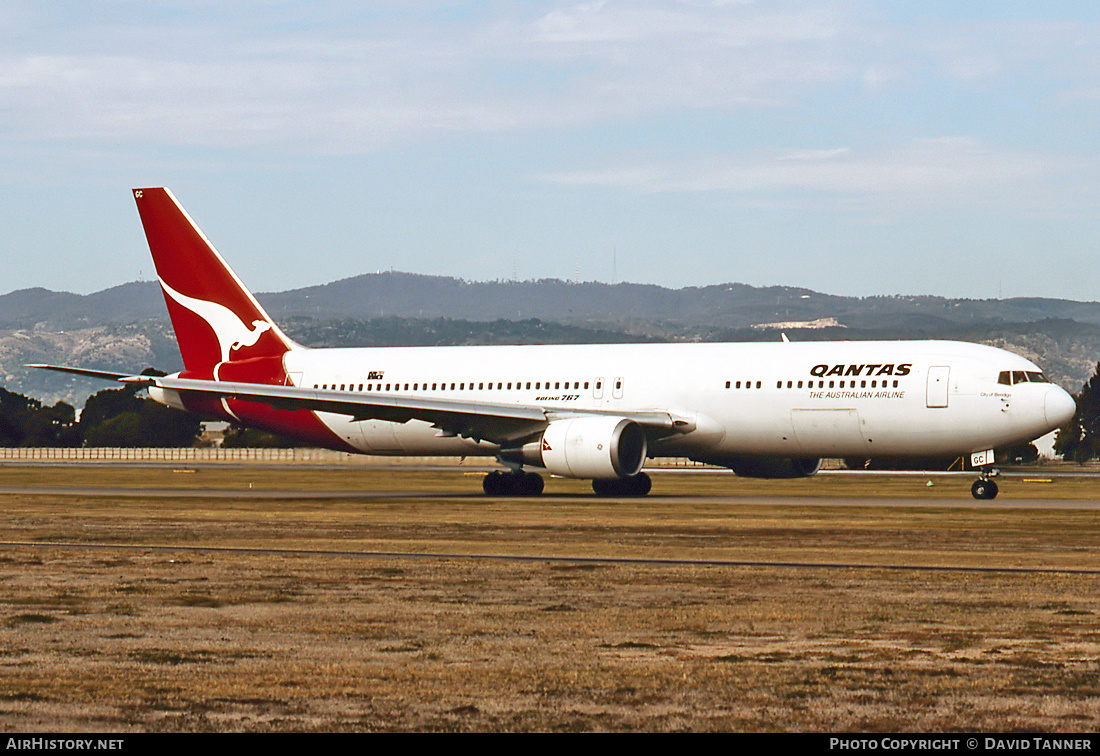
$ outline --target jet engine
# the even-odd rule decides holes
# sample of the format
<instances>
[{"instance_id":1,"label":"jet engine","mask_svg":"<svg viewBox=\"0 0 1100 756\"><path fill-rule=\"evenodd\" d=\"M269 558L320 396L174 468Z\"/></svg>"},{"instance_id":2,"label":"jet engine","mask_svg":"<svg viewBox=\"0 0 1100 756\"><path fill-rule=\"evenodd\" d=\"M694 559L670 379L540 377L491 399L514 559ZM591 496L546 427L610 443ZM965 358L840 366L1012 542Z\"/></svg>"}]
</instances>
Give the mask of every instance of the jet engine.
<instances>
[{"instance_id":1,"label":"jet engine","mask_svg":"<svg viewBox=\"0 0 1100 756\"><path fill-rule=\"evenodd\" d=\"M622 417L583 416L551 422L538 440L527 444L520 448L503 451L500 456L505 460L542 467L555 474L567 477L601 479L625 478L638 474L646 458L647 446L644 429L636 422Z\"/></svg>"},{"instance_id":2,"label":"jet engine","mask_svg":"<svg viewBox=\"0 0 1100 756\"><path fill-rule=\"evenodd\" d=\"M738 476L755 478L772 479L808 477L817 473L821 466L822 459L818 458L745 457L723 457L721 458L692 458L701 462L728 467Z\"/></svg>"}]
</instances>

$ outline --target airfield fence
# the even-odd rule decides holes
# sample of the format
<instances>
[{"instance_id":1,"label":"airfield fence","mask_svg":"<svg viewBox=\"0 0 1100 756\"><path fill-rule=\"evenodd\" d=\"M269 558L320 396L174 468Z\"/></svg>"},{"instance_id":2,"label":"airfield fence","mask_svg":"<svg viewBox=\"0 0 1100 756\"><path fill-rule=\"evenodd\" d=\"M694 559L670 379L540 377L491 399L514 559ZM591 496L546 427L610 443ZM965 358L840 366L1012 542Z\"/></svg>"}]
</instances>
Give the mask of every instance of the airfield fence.
<instances>
[{"instance_id":1,"label":"airfield fence","mask_svg":"<svg viewBox=\"0 0 1100 756\"><path fill-rule=\"evenodd\" d=\"M180 447L158 448L56 447L0 447L0 462L143 462L311 464L386 465L448 465L464 466L477 468L496 466L491 457L414 457L361 455L316 448L297 448L285 449L263 448ZM648 459L646 468L693 468L707 466L684 458Z\"/></svg>"},{"instance_id":2,"label":"airfield fence","mask_svg":"<svg viewBox=\"0 0 1100 756\"><path fill-rule=\"evenodd\" d=\"M187 447L143 448L82 447L78 448L50 447L16 448L0 448L0 461L105 461L235 462L332 462L351 455L320 449L217 448L191 448Z\"/></svg>"}]
</instances>

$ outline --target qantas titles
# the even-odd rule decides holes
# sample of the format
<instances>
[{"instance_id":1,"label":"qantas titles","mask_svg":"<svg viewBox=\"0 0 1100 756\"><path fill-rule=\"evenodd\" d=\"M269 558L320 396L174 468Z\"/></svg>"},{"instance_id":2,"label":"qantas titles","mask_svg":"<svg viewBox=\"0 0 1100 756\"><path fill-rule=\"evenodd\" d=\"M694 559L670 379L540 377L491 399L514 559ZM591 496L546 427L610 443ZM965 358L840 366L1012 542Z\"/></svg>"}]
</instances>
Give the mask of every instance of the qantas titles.
<instances>
[{"instance_id":1,"label":"qantas titles","mask_svg":"<svg viewBox=\"0 0 1100 756\"><path fill-rule=\"evenodd\" d=\"M909 375L913 363L900 363L868 364L836 364L831 366L827 364L818 364L810 369L810 374L816 377L839 376L880 376L887 375L904 376Z\"/></svg>"}]
</instances>

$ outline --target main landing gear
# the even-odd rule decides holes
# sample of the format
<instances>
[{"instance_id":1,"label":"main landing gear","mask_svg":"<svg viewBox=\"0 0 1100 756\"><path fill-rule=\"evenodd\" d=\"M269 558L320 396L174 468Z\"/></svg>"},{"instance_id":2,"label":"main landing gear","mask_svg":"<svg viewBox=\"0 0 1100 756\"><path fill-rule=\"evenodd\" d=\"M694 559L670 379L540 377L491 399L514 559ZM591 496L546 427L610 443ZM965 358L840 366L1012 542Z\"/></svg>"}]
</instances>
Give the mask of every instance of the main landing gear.
<instances>
[{"instance_id":1,"label":"main landing gear","mask_svg":"<svg viewBox=\"0 0 1100 756\"><path fill-rule=\"evenodd\" d=\"M538 496L543 493L544 485L543 478L538 474L521 470L503 471L497 470L487 474L483 479L483 490L487 496ZM650 492L652 485L650 477L643 472L630 477L619 479L596 479L592 481L592 488L598 496L645 496Z\"/></svg>"},{"instance_id":2,"label":"main landing gear","mask_svg":"<svg viewBox=\"0 0 1100 756\"><path fill-rule=\"evenodd\" d=\"M998 487L992 477L997 475L999 471L991 468L983 468L980 474L980 478L973 483L971 491L974 498L980 500L992 500L998 495Z\"/></svg>"},{"instance_id":3,"label":"main landing gear","mask_svg":"<svg viewBox=\"0 0 1100 756\"><path fill-rule=\"evenodd\" d=\"M542 494L544 487L543 479L539 474L517 470L506 472L497 470L487 474L483 480L483 489L486 495L493 496L538 496Z\"/></svg>"},{"instance_id":4,"label":"main landing gear","mask_svg":"<svg viewBox=\"0 0 1100 756\"><path fill-rule=\"evenodd\" d=\"M645 473L639 473L630 477L618 479L593 479L592 488L597 495L604 496L645 496L650 492L652 485L650 477Z\"/></svg>"}]
</instances>

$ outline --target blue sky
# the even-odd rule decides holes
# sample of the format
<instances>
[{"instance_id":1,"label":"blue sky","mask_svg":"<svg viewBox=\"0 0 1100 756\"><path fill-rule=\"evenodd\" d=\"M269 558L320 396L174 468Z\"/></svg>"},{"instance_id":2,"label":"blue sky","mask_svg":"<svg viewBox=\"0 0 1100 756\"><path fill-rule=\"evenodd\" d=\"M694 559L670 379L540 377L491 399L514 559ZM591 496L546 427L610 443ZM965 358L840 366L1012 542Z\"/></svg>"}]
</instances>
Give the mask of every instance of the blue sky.
<instances>
[{"instance_id":1,"label":"blue sky","mask_svg":"<svg viewBox=\"0 0 1100 756\"><path fill-rule=\"evenodd\" d=\"M676 287L727 282L802 286L841 295L932 294L978 298L1032 296L1100 300L1100 6L1093 2L593 2L10 2L0 1L0 219L4 292L34 286L85 293L153 275L129 188L168 185L242 278L256 291L282 290L389 268L472 279L625 280Z\"/></svg>"}]
</instances>

